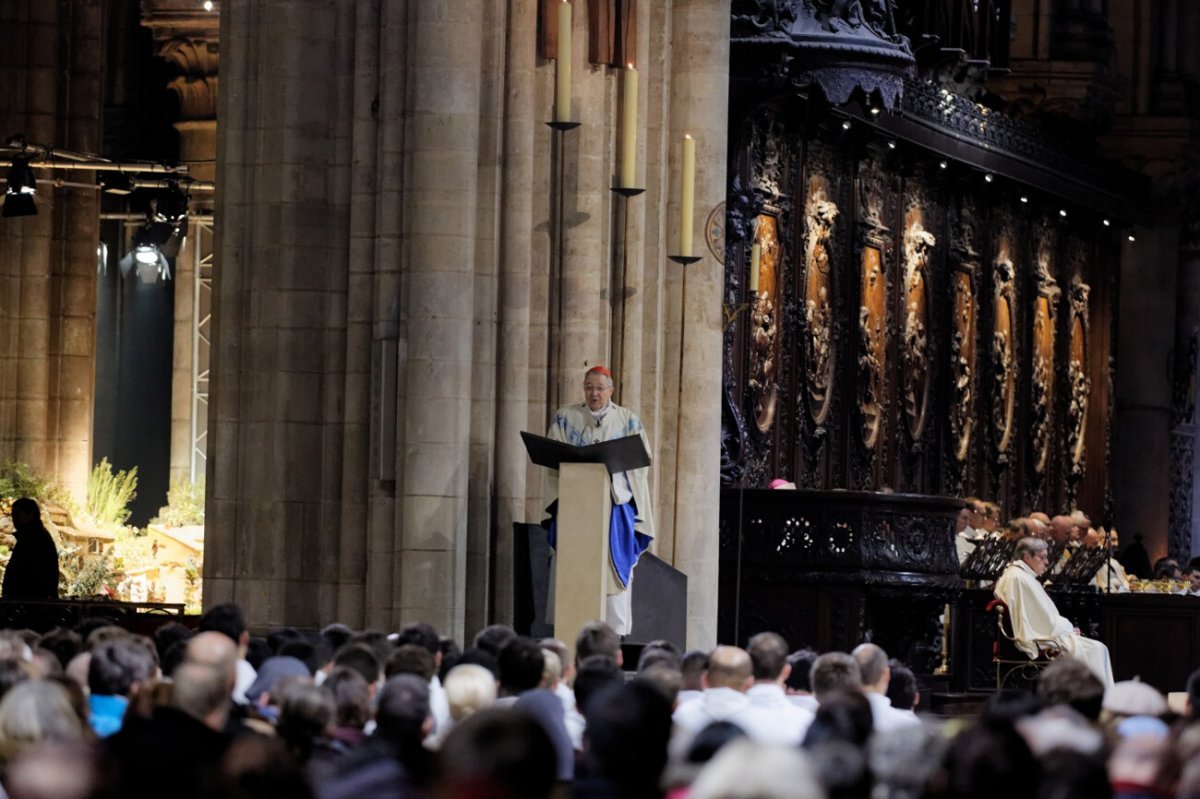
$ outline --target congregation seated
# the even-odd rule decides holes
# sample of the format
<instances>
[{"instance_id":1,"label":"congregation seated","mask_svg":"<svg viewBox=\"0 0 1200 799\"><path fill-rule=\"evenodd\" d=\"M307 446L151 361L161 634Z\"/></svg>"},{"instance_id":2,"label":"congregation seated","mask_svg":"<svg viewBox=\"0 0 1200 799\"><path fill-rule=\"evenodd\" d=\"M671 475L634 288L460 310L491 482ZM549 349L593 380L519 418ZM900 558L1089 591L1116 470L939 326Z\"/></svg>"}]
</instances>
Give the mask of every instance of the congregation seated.
<instances>
[{"instance_id":1,"label":"congregation seated","mask_svg":"<svg viewBox=\"0 0 1200 799\"><path fill-rule=\"evenodd\" d=\"M268 796L343 799L479 796L540 797L897 796L959 797L1068 796L1197 796L1200 769L1189 767L1200 753L1200 723L1190 715L1200 703L1200 672L1185 686L1154 686L1128 680L1109 687L1084 661L1064 655L1042 670L1031 692L1016 699L997 697L966 723L912 714L920 698L912 671L870 641L845 652L789 651L787 642L773 631L756 634L741 648L726 645L684 656L662 641L646 647L631 679L621 670L608 632L598 623L582 630L575 647L584 654L570 682L579 743L567 732L568 707L555 689L563 684L563 660L544 642L493 629L482 642L496 654L469 645L440 676L432 628L394 636L350 631L328 652L304 631L263 637L276 646L260 663L247 706L234 701L241 647L224 632L164 633L163 644L184 649L168 683L154 669L129 684L96 682L101 691L128 692L119 730L100 742L92 730L87 689L91 662L100 674L141 675L155 643L111 626L91 629L86 637L62 630L32 641L0 630L0 784L9 796L160 796L166 784L181 797ZM1188 718L1173 719L1158 688L1190 691ZM701 696L679 701L688 661L701 662ZM436 736L431 696L434 677L446 692L448 721ZM44 789L48 779L70 775L86 787L76 794ZM90 664L76 679L57 673L83 653ZM792 696L816 701L815 713L796 706ZM497 706L497 685L512 701ZM37 661L34 651L56 651Z\"/></svg>"}]
</instances>

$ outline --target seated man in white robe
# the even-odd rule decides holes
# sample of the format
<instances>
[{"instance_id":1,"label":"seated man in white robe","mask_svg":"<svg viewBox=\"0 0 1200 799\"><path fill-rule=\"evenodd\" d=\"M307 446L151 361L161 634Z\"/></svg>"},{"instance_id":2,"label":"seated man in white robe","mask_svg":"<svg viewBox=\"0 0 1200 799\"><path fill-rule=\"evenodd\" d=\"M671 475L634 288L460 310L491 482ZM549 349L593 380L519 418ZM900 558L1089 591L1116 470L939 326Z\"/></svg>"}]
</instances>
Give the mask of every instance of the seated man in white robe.
<instances>
[{"instance_id":1,"label":"seated man in white robe","mask_svg":"<svg viewBox=\"0 0 1200 799\"><path fill-rule=\"evenodd\" d=\"M1069 654L1084 661L1108 687L1114 683L1108 649L1103 643L1082 636L1079 629L1061 615L1038 579L1046 571L1048 563L1048 548L1045 541L1035 538L1023 538L1018 542L1015 559L1008 566L997 582L994 591L995 596L1007 604L1013 632L1018 648L1032 659L1038 656L1037 639L1051 640Z\"/></svg>"}]
</instances>

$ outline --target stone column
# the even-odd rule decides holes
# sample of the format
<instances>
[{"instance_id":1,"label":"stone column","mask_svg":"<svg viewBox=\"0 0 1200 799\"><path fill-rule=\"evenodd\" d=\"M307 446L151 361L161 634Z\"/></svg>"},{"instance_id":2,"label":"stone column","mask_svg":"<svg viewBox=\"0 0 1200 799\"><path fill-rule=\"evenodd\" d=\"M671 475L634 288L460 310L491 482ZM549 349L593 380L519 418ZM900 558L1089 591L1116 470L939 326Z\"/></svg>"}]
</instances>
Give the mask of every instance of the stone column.
<instances>
[{"instance_id":1,"label":"stone column","mask_svg":"<svg viewBox=\"0 0 1200 799\"><path fill-rule=\"evenodd\" d=\"M1136 243L1122 242L1120 285L1121 296L1117 361L1116 416L1113 461L1117 529L1128 537L1139 531L1152 560L1166 555L1169 525L1171 392L1172 372L1169 356L1175 341L1176 274L1179 266L1176 226L1161 223L1153 229L1135 229Z\"/></svg>"},{"instance_id":2,"label":"stone column","mask_svg":"<svg viewBox=\"0 0 1200 799\"><path fill-rule=\"evenodd\" d=\"M1195 469L1196 428L1195 417L1195 390L1197 379L1197 340L1200 336L1200 242L1197 238L1197 228L1194 223L1181 226L1176 312L1172 427L1171 431L1172 481L1170 499L1170 526L1169 553L1185 562L1193 553L1200 552L1200 514L1195 511L1197 499L1200 495L1200 470ZM1196 210L1190 209L1184 213L1187 219L1196 219Z\"/></svg>"},{"instance_id":3,"label":"stone column","mask_svg":"<svg viewBox=\"0 0 1200 799\"><path fill-rule=\"evenodd\" d=\"M0 220L0 265L6 322L0 356L0 449L59 480L80 500L85 497L91 454L96 288L96 250L99 239L99 200L95 190L52 186L53 173L38 169L38 215ZM0 104L0 130L22 133L29 142L83 152L99 152L101 143L103 8L98 0L71 3L35 3L0 12L0 23L19 49L10 62L16 65L1 78L7 90ZM73 172L69 182L87 183L95 179L92 172Z\"/></svg>"},{"instance_id":4,"label":"stone column","mask_svg":"<svg viewBox=\"0 0 1200 799\"><path fill-rule=\"evenodd\" d=\"M685 131L697 140L694 251L702 260L686 268L670 264L672 302L684 315L685 340L682 344L667 330L665 365L678 374L679 358L683 358L682 391L677 384L674 475L674 565L688 575L688 647L706 648L716 643L716 586L718 574L717 512L719 500L719 453L723 266L711 255L704 237L705 222L711 210L726 198L729 47L729 1L675 0L672 5L672 41L670 185L678 181L680 144ZM667 219L678 219L678 206L674 199L668 207ZM685 295L680 296L684 268L688 269ZM668 248L674 239L667 233Z\"/></svg>"},{"instance_id":5,"label":"stone column","mask_svg":"<svg viewBox=\"0 0 1200 799\"><path fill-rule=\"evenodd\" d=\"M405 203L401 340L405 367L404 405L401 421L404 430L399 591L393 611L400 621L424 619L446 634L463 638L468 517L469 435L471 419L473 301L481 87L481 23L478 4L472 0L451 0L438 4L409 5L409 66L411 73L406 139Z\"/></svg>"}]
</instances>

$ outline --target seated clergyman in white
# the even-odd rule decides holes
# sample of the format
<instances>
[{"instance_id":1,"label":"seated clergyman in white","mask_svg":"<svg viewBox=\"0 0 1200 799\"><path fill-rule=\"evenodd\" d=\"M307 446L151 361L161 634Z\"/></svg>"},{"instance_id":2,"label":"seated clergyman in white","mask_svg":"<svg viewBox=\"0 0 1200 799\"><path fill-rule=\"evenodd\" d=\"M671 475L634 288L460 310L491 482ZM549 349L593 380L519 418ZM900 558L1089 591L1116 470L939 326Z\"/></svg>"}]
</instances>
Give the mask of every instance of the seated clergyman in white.
<instances>
[{"instance_id":1,"label":"seated clergyman in white","mask_svg":"<svg viewBox=\"0 0 1200 799\"><path fill-rule=\"evenodd\" d=\"M1060 614L1038 579L1046 570L1048 563L1048 548L1045 541L1035 538L1023 538L1018 542L1015 559L1008 566L997 582L994 590L995 596L1007 604L1014 635L1018 648L1032 659L1038 656L1037 638L1052 641L1066 653L1084 661L1108 687L1114 683L1108 649L1103 643L1082 636L1079 629Z\"/></svg>"}]
</instances>

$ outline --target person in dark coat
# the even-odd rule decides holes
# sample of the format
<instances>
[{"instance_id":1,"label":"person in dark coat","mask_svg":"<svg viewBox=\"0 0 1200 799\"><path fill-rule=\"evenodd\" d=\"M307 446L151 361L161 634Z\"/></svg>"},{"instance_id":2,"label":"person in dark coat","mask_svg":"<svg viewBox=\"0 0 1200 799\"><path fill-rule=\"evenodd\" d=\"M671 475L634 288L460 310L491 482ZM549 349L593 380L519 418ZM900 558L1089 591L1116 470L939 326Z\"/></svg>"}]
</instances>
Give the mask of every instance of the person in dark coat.
<instances>
[{"instance_id":1,"label":"person in dark coat","mask_svg":"<svg viewBox=\"0 0 1200 799\"><path fill-rule=\"evenodd\" d=\"M58 598L58 553L52 537L41 521L40 509L35 499L21 498L14 501L11 514L17 542L13 550L4 574L2 589L2 595L4 599L46 600Z\"/></svg>"}]
</instances>

